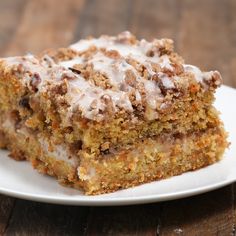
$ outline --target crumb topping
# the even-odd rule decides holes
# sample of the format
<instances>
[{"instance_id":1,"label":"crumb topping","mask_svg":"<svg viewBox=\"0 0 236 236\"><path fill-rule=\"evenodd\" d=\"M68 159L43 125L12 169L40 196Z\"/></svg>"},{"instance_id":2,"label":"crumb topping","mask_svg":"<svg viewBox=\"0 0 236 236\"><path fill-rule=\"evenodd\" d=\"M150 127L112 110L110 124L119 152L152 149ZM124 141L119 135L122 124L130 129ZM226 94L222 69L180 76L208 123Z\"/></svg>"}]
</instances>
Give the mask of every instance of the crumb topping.
<instances>
[{"instance_id":1,"label":"crumb topping","mask_svg":"<svg viewBox=\"0 0 236 236\"><path fill-rule=\"evenodd\" d=\"M25 84L35 93L50 92L54 91L55 98L58 92L60 96L63 96L67 105L68 120L75 113L79 113L82 117L99 122L110 118L119 112L133 115L138 113L148 120L153 120L158 118L158 114L165 108L167 103L170 103L170 97L177 97L185 93L196 92L200 88L205 90L214 89L221 84L221 77L218 71L203 72L195 66L184 64L183 59L173 51L173 42L169 39L154 40L150 42L143 39L138 41L133 35L128 32L124 32L116 36L102 36L99 38L92 38L81 40L67 48L58 50L57 53L48 53L38 57L31 56L8 58L5 60L10 66L14 66L12 70L20 75ZM52 87L57 87L62 85L67 88L60 92Z\"/></svg>"}]
</instances>

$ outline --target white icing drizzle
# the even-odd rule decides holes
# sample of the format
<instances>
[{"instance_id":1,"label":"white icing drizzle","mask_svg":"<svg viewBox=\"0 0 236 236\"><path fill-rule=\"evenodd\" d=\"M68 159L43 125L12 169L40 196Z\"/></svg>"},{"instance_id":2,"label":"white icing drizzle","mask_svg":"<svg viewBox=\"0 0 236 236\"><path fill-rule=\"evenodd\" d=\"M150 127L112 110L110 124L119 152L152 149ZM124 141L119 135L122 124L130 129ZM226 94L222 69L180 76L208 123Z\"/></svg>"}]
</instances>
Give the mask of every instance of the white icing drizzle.
<instances>
[{"instance_id":1,"label":"white icing drizzle","mask_svg":"<svg viewBox=\"0 0 236 236\"><path fill-rule=\"evenodd\" d=\"M84 168L82 167L78 167L77 170L77 174L79 178L80 179L86 181L86 180L90 180L95 177L97 173L96 172L95 168L91 167L90 167L86 173L84 173Z\"/></svg>"},{"instance_id":2,"label":"white icing drizzle","mask_svg":"<svg viewBox=\"0 0 236 236\"><path fill-rule=\"evenodd\" d=\"M147 100L149 105L151 109L155 110L157 107L157 99L155 98L160 97L162 97L160 88L157 85L155 81L150 80L146 80L144 84L146 91L148 91L147 94Z\"/></svg>"},{"instance_id":3,"label":"white icing drizzle","mask_svg":"<svg viewBox=\"0 0 236 236\"><path fill-rule=\"evenodd\" d=\"M58 62L60 63L58 64L64 67L67 68L73 67L73 65L78 64L82 64L84 60L82 57L75 57L77 58L67 61Z\"/></svg>"},{"instance_id":4,"label":"white icing drizzle","mask_svg":"<svg viewBox=\"0 0 236 236\"><path fill-rule=\"evenodd\" d=\"M172 68L171 63L167 55L164 55L160 58L162 59L160 63L161 68L165 68L169 70L173 71L173 66Z\"/></svg>"},{"instance_id":5,"label":"white icing drizzle","mask_svg":"<svg viewBox=\"0 0 236 236\"><path fill-rule=\"evenodd\" d=\"M183 65L185 71L188 72L190 72L194 75L195 79L199 82L203 82L203 74L201 70L197 67L192 65L186 64Z\"/></svg>"},{"instance_id":6,"label":"white icing drizzle","mask_svg":"<svg viewBox=\"0 0 236 236\"><path fill-rule=\"evenodd\" d=\"M73 49L77 51L83 51L88 50L91 46L95 46L101 48L109 47L109 45L113 43L112 41L102 37L100 38L96 38L98 39L92 38L94 39L80 40L80 41L76 43L71 45L70 48Z\"/></svg>"},{"instance_id":7,"label":"white icing drizzle","mask_svg":"<svg viewBox=\"0 0 236 236\"><path fill-rule=\"evenodd\" d=\"M140 101L139 102L143 99L142 98L139 91L137 90L135 90L135 93L136 101Z\"/></svg>"},{"instance_id":8,"label":"white icing drizzle","mask_svg":"<svg viewBox=\"0 0 236 236\"><path fill-rule=\"evenodd\" d=\"M175 88L175 85L171 78L165 74L161 72L160 73L159 71L158 76L162 82L163 86L168 89L172 89ZM177 79L176 77L175 79Z\"/></svg>"},{"instance_id":9,"label":"white icing drizzle","mask_svg":"<svg viewBox=\"0 0 236 236\"><path fill-rule=\"evenodd\" d=\"M205 81L210 80L211 80L214 74L219 72L215 71L210 71L208 72L202 72L203 76L203 78Z\"/></svg>"},{"instance_id":10,"label":"white icing drizzle","mask_svg":"<svg viewBox=\"0 0 236 236\"><path fill-rule=\"evenodd\" d=\"M119 91L120 92L109 90L105 90L92 84L91 82L86 80L82 76L77 75L77 79L69 81L70 87L69 85L70 90L68 94L72 110L77 106L79 106L83 116L92 119L100 120L104 117L100 113L104 111L106 107L105 101L102 100L102 97L107 96L110 98L114 109L116 110L116 106L120 108L123 108L128 111L132 112L133 110L132 105L127 94L125 92Z\"/></svg>"},{"instance_id":11,"label":"white icing drizzle","mask_svg":"<svg viewBox=\"0 0 236 236\"><path fill-rule=\"evenodd\" d=\"M118 51L121 56L125 57L129 57L134 59L142 64L146 64L146 66L148 66L150 62L156 63L160 63L161 67L165 67L168 69L172 70L168 56L164 55L160 58L158 53L155 53L154 56L150 57L146 55L149 50L153 50L155 44L163 45L164 40L155 40L152 42L147 42L147 41L143 39L136 44L133 45L122 43L117 42L117 38L115 37L102 36L101 38L95 39L81 40L78 42L70 46L72 49L81 52L88 50L91 46L94 46L98 48L104 48L109 51L109 50L113 50ZM128 38L132 36L128 32L127 36Z\"/></svg>"},{"instance_id":12,"label":"white icing drizzle","mask_svg":"<svg viewBox=\"0 0 236 236\"><path fill-rule=\"evenodd\" d=\"M78 165L78 157L75 156L68 151L65 145L49 145L48 141L45 138L39 137L38 140L41 145L42 149L48 156L53 158L59 160L63 161L71 165L76 166ZM49 148L49 146L52 146L53 150L51 151Z\"/></svg>"},{"instance_id":13,"label":"white icing drizzle","mask_svg":"<svg viewBox=\"0 0 236 236\"><path fill-rule=\"evenodd\" d=\"M109 78L109 82L114 86L119 89L120 86L124 81L126 77L126 72L129 70L133 72L138 79L138 74L136 70L130 65L126 62L124 58L118 59L113 59L106 56L103 53L99 52L93 56L91 60L87 61L93 65L93 69L96 71L103 73Z\"/></svg>"}]
</instances>

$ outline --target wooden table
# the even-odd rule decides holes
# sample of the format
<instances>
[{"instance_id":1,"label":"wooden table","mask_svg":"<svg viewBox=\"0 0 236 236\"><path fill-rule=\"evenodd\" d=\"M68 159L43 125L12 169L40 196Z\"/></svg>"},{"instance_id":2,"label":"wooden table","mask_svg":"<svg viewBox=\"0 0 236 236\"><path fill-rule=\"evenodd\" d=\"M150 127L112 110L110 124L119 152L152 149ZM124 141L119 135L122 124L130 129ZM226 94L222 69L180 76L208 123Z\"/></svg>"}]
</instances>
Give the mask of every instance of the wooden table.
<instances>
[{"instance_id":1,"label":"wooden table","mask_svg":"<svg viewBox=\"0 0 236 236\"><path fill-rule=\"evenodd\" d=\"M41 0L37 1L17 0L0 0L0 53L1 57L31 52L35 53L47 48L65 46L87 35L114 34L128 29L139 37L151 38L169 37L174 39L177 51L189 62L200 66L204 69L218 69L223 75L225 84L236 87L236 1L224 0L184 0L180 1L170 0L108 0ZM118 207L77 207L53 205L26 201L0 195L0 235L122 235L235 235L236 225L236 184L215 191L186 199L147 205Z\"/></svg>"}]
</instances>

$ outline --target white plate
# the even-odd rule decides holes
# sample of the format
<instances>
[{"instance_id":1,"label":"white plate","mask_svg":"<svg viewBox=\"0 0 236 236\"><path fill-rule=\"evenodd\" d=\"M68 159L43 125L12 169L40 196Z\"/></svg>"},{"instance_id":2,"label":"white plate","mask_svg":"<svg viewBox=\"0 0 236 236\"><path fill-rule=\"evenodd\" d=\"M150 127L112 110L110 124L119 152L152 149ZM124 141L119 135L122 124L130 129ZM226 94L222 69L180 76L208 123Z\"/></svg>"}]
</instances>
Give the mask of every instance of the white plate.
<instances>
[{"instance_id":1,"label":"white plate","mask_svg":"<svg viewBox=\"0 0 236 236\"><path fill-rule=\"evenodd\" d=\"M222 187L236 181L236 104L236 90L223 85L218 91L216 97L217 97L216 104L217 108L221 111L223 120L226 128L230 135L229 139L231 143L230 149L226 151L224 159L218 163L202 169L184 174L164 180L154 182L125 190L121 190L114 193L95 196L85 196L81 191L63 187L56 182L53 178L39 174L33 169L29 163L25 162L17 162L7 157L8 153L7 151L0 150L0 193L24 199L52 203L74 205L122 205L146 203L182 198L198 194Z\"/></svg>"}]
</instances>

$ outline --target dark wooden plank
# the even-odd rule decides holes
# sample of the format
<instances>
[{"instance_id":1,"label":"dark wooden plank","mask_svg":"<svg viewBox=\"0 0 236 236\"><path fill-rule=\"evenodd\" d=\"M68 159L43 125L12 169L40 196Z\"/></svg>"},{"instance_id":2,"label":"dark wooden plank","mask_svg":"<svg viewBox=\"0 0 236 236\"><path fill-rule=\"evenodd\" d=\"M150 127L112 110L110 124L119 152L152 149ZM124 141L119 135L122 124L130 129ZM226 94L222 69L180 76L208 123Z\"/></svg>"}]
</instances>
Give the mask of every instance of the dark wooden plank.
<instances>
[{"instance_id":1,"label":"dark wooden plank","mask_svg":"<svg viewBox=\"0 0 236 236\"><path fill-rule=\"evenodd\" d=\"M123 31L127 30L130 14L131 0L112 0L106 1L100 0L94 1L96 0L87 0L85 6L84 11L81 12L81 16L79 18L79 22L77 26L77 30L74 39L77 40L91 35L94 36L99 36L102 34L108 34L110 35L117 34Z\"/></svg>"},{"instance_id":2,"label":"dark wooden plank","mask_svg":"<svg viewBox=\"0 0 236 236\"><path fill-rule=\"evenodd\" d=\"M86 224L89 207L77 207L67 206L53 205L20 200L17 200L9 225L6 231L6 235L19 235L41 235L45 236L58 235L84 235L86 228Z\"/></svg>"},{"instance_id":3,"label":"dark wooden plank","mask_svg":"<svg viewBox=\"0 0 236 236\"><path fill-rule=\"evenodd\" d=\"M186 62L191 64L195 64L206 70L215 69L219 70L223 75L225 84L231 84L231 80L229 74L229 68L231 52L229 29L229 0L205 0L193 1L185 0L180 3L182 3L182 10L180 27L179 44L178 42L179 53L184 57Z\"/></svg>"},{"instance_id":4,"label":"dark wooden plank","mask_svg":"<svg viewBox=\"0 0 236 236\"><path fill-rule=\"evenodd\" d=\"M11 214L13 210L15 200L16 199L1 195L0 196L0 235L2 235L5 231L8 225L9 220L11 216Z\"/></svg>"},{"instance_id":5,"label":"dark wooden plank","mask_svg":"<svg viewBox=\"0 0 236 236\"><path fill-rule=\"evenodd\" d=\"M60 0L60 4L57 0L43 0L39 1L29 1L24 10L24 14L21 21L19 23L15 36L9 44L9 45L6 49L6 54L8 55L23 54L30 51L30 52L37 53L48 48L55 48L63 46L67 46L72 41L73 37L73 33L75 29L77 16L80 12L83 6L84 2L83 0Z\"/></svg>"},{"instance_id":6,"label":"dark wooden plank","mask_svg":"<svg viewBox=\"0 0 236 236\"><path fill-rule=\"evenodd\" d=\"M196 236L207 235L220 235L224 236L228 235L232 235L234 229L234 225L233 200L232 188L229 186L222 189L198 196L194 197L171 202L167 202L163 204L163 212L161 226L161 235L192 235Z\"/></svg>"},{"instance_id":7,"label":"dark wooden plank","mask_svg":"<svg viewBox=\"0 0 236 236\"><path fill-rule=\"evenodd\" d=\"M232 235L235 236L236 234L236 183L234 183L233 185L232 183L233 192L232 190L233 198L233 208L234 220L233 224L234 223L233 227L233 231Z\"/></svg>"},{"instance_id":8,"label":"dark wooden plank","mask_svg":"<svg viewBox=\"0 0 236 236\"><path fill-rule=\"evenodd\" d=\"M105 235L109 236L124 235L135 235L146 236L157 235L159 234L160 208L158 204L153 204L149 205L131 206L116 207L112 207L92 208L88 222L88 228L86 232L88 236Z\"/></svg>"},{"instance_id":9,"label":"dark wooden plank","mask_svg":"<svg viewBox=\"0 0 236 236\"><path fill-rule=\"evenodd\" d=\"M8 43L14 35L16 30L18 26L18 22L20 21L22 14L22 12L26 2L26 0L16 0L12 1L6 0L1 0L0 3L0 49L1 57L5 56L4 51L5 53L5 48Z\"/></svg>"},{"instance_id":10,"label":"dark wooden plank","mask_svg":"<svg viewBox=\"0 0 236 236\"><path fill-rule=\"evenodd\" d=\"M178 37L179 24L180 6L180 2L173 0L158 0L160 1L152 0L148 0L144 1L142 0L138 0L132 5L131 16L129 23L129 29L135 34L139 37L144 38L150 39L155 38L171 38L175 40L175 42L178 40L177 35Z\"/></svg>"}]
</instances>

